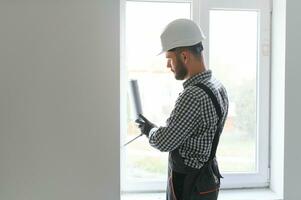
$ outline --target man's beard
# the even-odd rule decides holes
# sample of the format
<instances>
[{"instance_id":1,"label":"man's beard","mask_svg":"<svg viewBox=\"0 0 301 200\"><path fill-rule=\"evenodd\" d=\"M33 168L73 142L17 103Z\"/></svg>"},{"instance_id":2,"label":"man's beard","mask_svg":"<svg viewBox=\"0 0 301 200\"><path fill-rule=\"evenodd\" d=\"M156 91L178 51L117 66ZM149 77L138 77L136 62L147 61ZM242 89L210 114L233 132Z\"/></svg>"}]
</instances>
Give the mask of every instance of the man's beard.
<instances>
[{"instance_id":1,"label":"man's beard","mask_svg":"<svg viewBox=\"0 0 301 200\"><path fill-rule=\"evenodd\" d=\"M175 76L175 79L178 80L185 80L183 79L187 76L187 72L188 74L186 67L185 69L185 65L182 60L181 60L179 55L177 55L176 58Z\"/></svg>"}]
</instances>

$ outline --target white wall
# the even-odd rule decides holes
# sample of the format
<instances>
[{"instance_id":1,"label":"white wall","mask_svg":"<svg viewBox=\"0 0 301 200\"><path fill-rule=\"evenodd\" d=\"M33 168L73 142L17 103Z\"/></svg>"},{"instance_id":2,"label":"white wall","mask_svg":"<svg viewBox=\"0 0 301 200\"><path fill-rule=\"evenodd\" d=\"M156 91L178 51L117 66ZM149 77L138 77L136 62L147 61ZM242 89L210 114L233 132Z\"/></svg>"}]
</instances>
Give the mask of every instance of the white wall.
<instances>
[{"instance_id":1,"label":"white wall","mask_svg":"<svg viewBox=\"0 0 301 200\"><path fill-rule=\"evenodd\" d=\"M272 146L271 165L272 163L271 180L271 188L283 197L284 200L294 200L301 199L300 186L300 181L301 177L299 172L301 168L300 151L301 134L300 133L300 115L301 111L300 106L301 99L300 88L300 80L301 68L300 51L301 19L300 15L301 5L301 1L291 0L273 0L273 29L272 79L272 117L271 122Z\"/></svg>"},{"instance_id":2,"label":"white wall","mask_svg":"<svg viewBox=\"0 0 301 200\"><path fill-rule=\"evenodd\" d=\"M271 79L271 130L271 174L271 189L278 194L277 196L283 197L283 185L284 153L284 110L285 88L285 41L286 12L286 0L273 0L272 31L272 40Z\"/></svg>"},{"instance_id":3,"label":"white wall","mask_svg":"<svg viewBox=\"0 0 301 200\"><path fill-rule=\"evenodd\" d=\"M119 0L67 0L63 1L43 0L0 0L0 157L0 200L119 200L119 144L119 29Z\"/></svg>"},{"instance_id":4,"label":"white wall","mask_svg":"<svg viewBox=\"0 0 301 200\"><path fill-rule=\"evenodd\" d=\"M285 83L285 121L284 158L284 200L294 200L301 199L300 186L300 181L301 177L300 173L301 165L300 147L301 141L300 116L301 110L300 106L301 98L300 90L301 61L300 50L301 44L300 40L301 32L301 18L300 14L301 6L301 1L293 0L286 0L286 40Z\"/></svg>"}]
</instances>

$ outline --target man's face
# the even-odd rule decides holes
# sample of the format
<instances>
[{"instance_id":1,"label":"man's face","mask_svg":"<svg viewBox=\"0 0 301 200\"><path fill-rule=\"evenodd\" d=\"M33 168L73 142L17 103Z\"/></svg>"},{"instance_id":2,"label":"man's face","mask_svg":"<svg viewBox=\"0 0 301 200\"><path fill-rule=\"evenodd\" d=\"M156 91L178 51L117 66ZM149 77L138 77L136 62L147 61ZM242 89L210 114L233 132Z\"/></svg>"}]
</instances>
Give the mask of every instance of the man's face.
<instances>
[{"instance_id":1,"label":"man's face","mask_svg":"<svg viewBox=\"0 0 301 200\"><path fill-rule=\"evenodd\" d=\"M187 72L188 73L184 63L181 59L180 54L175 52L169 52L169 51L165 53L167 60L167 68L170 68L173 73L175 74L175 78L178 80L182 80L187 76Z\"/></svg>"}]
</instances>

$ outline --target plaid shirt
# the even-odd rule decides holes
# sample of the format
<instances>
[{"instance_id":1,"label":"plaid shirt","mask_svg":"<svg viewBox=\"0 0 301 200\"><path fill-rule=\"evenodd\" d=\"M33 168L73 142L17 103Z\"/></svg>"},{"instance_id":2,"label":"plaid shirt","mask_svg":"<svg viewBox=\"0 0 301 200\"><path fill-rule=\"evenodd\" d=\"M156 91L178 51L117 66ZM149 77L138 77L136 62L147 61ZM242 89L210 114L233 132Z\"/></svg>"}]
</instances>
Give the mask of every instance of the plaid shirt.
<instances>
[{"instance_id":1,"label":"plaid shirt","mask_svg":"<svg viewBox=\"0 0 301 200\"><path fill-rule=\"evenodd\" d=\"M183 83L184 89L176 101L174 108L171 113L170 117L166 120L166 125L158 128L154 128L150 131L149 140L150 145L161 151L170 152L178 148L180 154L183 159L185 165L195 168L201 168L205 162L209 159L214 135L217 128L218 118L215 108L209 96L201 89L194 85L198 83L203 83L211 89L217 98L222 110L223 120L226 118L226 112L228 109L228 100L226 90L220 82L212 76L211 70L207 70L190 78Z\"/></svg>"}]
</instances>

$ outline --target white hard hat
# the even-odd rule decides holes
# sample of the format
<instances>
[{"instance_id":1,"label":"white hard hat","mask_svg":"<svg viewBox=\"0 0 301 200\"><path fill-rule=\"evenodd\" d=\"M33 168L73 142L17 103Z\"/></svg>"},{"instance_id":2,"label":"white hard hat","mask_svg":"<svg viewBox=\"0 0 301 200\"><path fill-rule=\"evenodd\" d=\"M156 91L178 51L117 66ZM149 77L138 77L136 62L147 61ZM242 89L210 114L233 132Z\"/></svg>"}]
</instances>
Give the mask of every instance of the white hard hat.
<instances>
[{"instance_id":1,"label":"white hard hat","mask_svg":"<svg viewBox=\"0 0 301 200\"><path fill-rule=\"evenodd\" d=\"M194 21L187 19L176 19L168 24L163 31L160 36L161 40L162 50L159 54L172 49L178 47L192 46L204 40L206 38L205 37L201 29Z\"/></svg>"}]
</instances>

